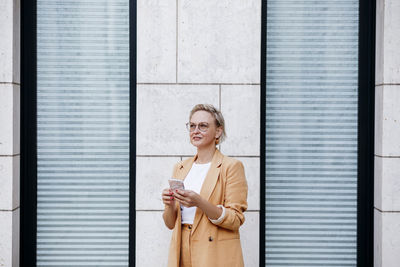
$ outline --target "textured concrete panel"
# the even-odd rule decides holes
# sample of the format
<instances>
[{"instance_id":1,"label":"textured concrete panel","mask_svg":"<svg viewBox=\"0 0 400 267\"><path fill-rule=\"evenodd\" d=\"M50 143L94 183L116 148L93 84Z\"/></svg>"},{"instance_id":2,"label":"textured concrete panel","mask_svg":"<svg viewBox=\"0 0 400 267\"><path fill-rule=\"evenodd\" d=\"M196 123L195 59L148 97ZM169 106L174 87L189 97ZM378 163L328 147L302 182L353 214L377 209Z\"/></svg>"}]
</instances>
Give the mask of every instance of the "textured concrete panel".
<instances>
[{"instance_id":1,"label":"textured concrete panel","mask_svg":"<svg viewBox=\"0 0 400 267\"><path fill-rule=\"evenodd\" d=\"M19 235L20 229L19 225L20 219L19 213L20 213L19 209L12 211L0 211L0 266L11 267L19 267Z\"/></svg>"},{"instance_id":2,"label":"textured concrete panel","mask_svg":"<svg viewBox=\"0 0 400 267\"><path fill-rule=\"evenodd\" d=\"M15 267L19 267L19 262L20 252L19 254L20 246L20 210L19 208L13 211L12 220L12 236L13 234L12 243L12 266Z\"/></svg>"},{"instance_id":3,"label":"textured concrete panel","mask_svg":"<svg viewBox=\"0 0 400 267\"><path fill-rule=\"evenodd\" d=\"M136 266L140 267L155 266L167 266L167 260L172 231L166 227L162 218L162 211L136 211Z\"/></svg>"},{"instance_id":4,"label":"textured concrete panel","mask_svg":"<svg viewBox=\"0 0 400 267\"><path fill-rule=\"evenodd\" d=\"M383 180L382 171L383 165L382 158L375 156L374 159L374 205L377 209L382 210L382 198L384 197L382 194Z\"/></svg>"},{"instance_id":5,"label":"textured concrete panel","mask_svg":"<svg viewBox=\"0 0 400 267\"><path fill-rule=\"evenodd\" d=\"M382 85L380 86L376 86L375 89L375 115L374 122L375 120L374 127L375 127L374 132L374 150L376 155L378 155L382 156L383 132L382 133L383 127L383 107L384 109L383 102L383 87Z\"/></svg>"},{"instance_id":6,"label":"textured concrete panel","mask_svg":"<svg viewBox=\"0 0 400 267\"><path fill-rule=\"evenodd\" d=\"M387 158L375 157L375 191L374 195L375 199L375 207L382 211L395 211L400 212L400 178L400 158Z\"/></svg>"},{"instance_id":7,"label":"textured concrete panel","mask_svg":"<svg viewBox=\"0 0 400 267\"><path fill-rule=\"evenodd\" d=\"M137 157L136 162L136 210L160 210L164 209L164 204L162 203L161 194L162 190L169 187L168 180L171 176L174 164L180 161L180 157Z\"/></svg>"},{"instance_id":8,"label":"textured concrete panel","mask_svg":"<svg viewBox=\"0 0 400 267\"><path fill-rule=\"evenodd\" d=\"M383 38L384 46L384 72L383 76L384 78L383 83L398 84L400 83L400 55L399 51L400 43L400 1L396 0L385 0L384 7L384 34Z\"/></svg>"},{"instance_id":9,"label":"textured concrete panel","mask_svg":"<svg viewBox=\"0 0 400 267\"><path fill-rule=\"evenodd\" d=\"M19 85L7 84L0 84L0 126L1 124L0 133L0 155L14 155L19 153L20 127L20 89Z\"/></svg>"},{"instance_id":10,"label":"textured concrete panel","mask_svg":"<svg viewBox=\"0 0 400 267\"><path fill-rule=\"evenodd\" d=\"M137 4L137 82L142 83L171 83L176 81L176 0L139 0Z\"/></svg>"},{"instance_id":11,"label":"textured concrete panel","mask_svg":"<svg viewBox=\"0 0 400 267\"><path fill-rule=\"evenodd\" d=\"M237 0L186 1L178 0L178 81L188 83L260 83L260 57L261 1L255 0Z\"/></svg>"},{"instance_id":12,"label":"textured concrete panel","mask_svg":"<svg viewBox=\"0 0 400 267\"><path fill-rule=\"evenodd\" d=\"M377 86L375 92L375 154L382 156L400 156L400 138L399 140L400 132L400 85L385 85L381 86Z\"/></svg>"},{"instance_id":13,"label":"textured concrete panel","mask_svg":"<svg viewBox=\"0 0 400 267\"><path fill-rule=\"evenodd\" d=\"M13 82L19 84L20 82L20 64L21 66L20 59L20 39L21 41L20 34L20 0L13 0L14 5L13 8L13 61Z\"/></svg>"},{"instance_id":14,"label":"textured concrete panel","mask_svg":"<svg viewBox=\"0 0 400 267\"><path fill-rule=\"evenodd\" d=\"M13 38L13 1L2 0L4 1L0 1L0 82L12 82L13 68L12 64L13 62L13 44L12 46Z\"/></svg>"},{"instance_id":15,"label":"textured concrete panel","mask_svg":"<svg viewBox=\"0 0 400 267\"><path fill-rule=\"evenodd\" d=\"M382 215L380 211L375 209L374 210L374 263L373 267L382 267Z\"/></svg>"},{"instance_id":16,"label":"textured concrete panel","mask_svg":"<svg viewBox=\"0 0 400 267\"><path fill-rule=\"evenodd\" d=\"M200 103L207 103L212 104L218 107L219 99L219 93L218 86L214 85L137 85L137 155L192 155L196 153L196 149L190 144L189 135L185 125L189 118L189 114L194 105Z\"/></svg>"},{"instance_id":17,"label":"textured concrete panel","mask_svg":"<svg viewBox=\"0 0 400 267\"><path fill-rule=\"evenodd\" d=\"M375 242L374 250L375 262L374 267L398 267L400 260L400 212L382 212L375 210L375 221L374 244Z\"/></svg>"},{"instance_id":18,"label":"textured concrete panel","mask_svg":"<svg viewBox=\"0 0 400 267\"><path fill-rule=\"evenodd\" d=\"M245 266L259 266L259 212L246 212L245 215L246 220L244 224L240 227L240 235L243 253Z\"/></svg>"},{"instance_id":19,"label":"textured concrete panel","mask_svg":"<svg viewBox=\"0 0 400 267\"><path fill-rule=\"evenodd\" d=\"M221 145L222 152L228 155L246 155L259 156L260 134L260 85L223 85L221 88L221 110L224 116L226 125L227 138Z\"/></svg>"},{"instance_id":20,"label":"textured concrete panel","mask_svg":"<svg viewBox=\"0 0 400 267\"><path fill-rule=\"evenodd\" d=\"M19 83L20 79L20 9L20 0L4 0L0 2L0 82L12 82Z\"/></svg>"},{"instance_id":21,"label":"textured concrete panel","mask_svg":"<svg viewBox=\"0 0 400 267\"><path fill-rule=\"evenodd\" d=\"M237 157L237 159L243 162L245 170L245 173L248 185L248 210L259 210L260 208L260 158L249 158Z\"/></svg>"},{"instance_id":22,"label":"textured concrete panel","mask_svg":"<svg viewBox=\"0 0 400 267\"><path fill-rule=\"evenodd\" d=\"M18 207L20 202L20 188L19 165L19 156L15 156L13 157L0 157L0 210L12 210Z\"/></svg>"},{"instance_id":23,"label":"textured concrete panel","mask_svg":"<svg viewBox=\"0 0 400 267\"><path fill-rule=\"evenodd\" d=\"M384 13L385 9L384 8L384 4L385 0L377 0L376 3L376 37L375 35L376 42L376 46L375 53L376 57L375 62L375 84L379 85L383 83L384 79L383 74L384 76L384 18Z\"/></svg>"},{"instance_id":24,"label":"textured concrete panel","mask_svg":"<svg viewBox=\"0 0 400 267\"><path fill-rule=\"evenodd\" d=\"M400 2L397 0L377 0L376 19L376 84L400 84L400 55L397 50L400 46L400 16L398 15L400 12Z\"/></svg>"}]
</instances>

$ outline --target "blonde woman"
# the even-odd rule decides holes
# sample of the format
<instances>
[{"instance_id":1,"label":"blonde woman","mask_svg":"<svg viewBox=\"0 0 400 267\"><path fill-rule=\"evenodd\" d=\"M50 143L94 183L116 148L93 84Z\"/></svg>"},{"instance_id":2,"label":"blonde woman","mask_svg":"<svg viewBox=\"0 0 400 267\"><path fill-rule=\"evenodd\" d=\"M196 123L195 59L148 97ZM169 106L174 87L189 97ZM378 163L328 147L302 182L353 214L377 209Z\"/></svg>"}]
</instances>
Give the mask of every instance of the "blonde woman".
<instances>
[{"instance_id":1,"label":"blonde woman","mask_svg":"<svg viewBox=\"0 0 400 267\"><path fill-rule=\"evenodd\" d=\"M239 234L239 228L244 222L245 218L243 213L247 208L247 184L243 164L239 161L224 155L215 147L226 137L224 120L221 112L211 105L199 104L194 107L190 113L189 120L187 124L191 144L197 148L197 154L193 157L176 164L173 170L173 178L183 180L184 189L171 190L170 188L164 189L162 193L162 199L165 206L163 217L166 226L173 231L169 252L168 267L239 267L244 266Z\"/></svg>"}]
</instances>

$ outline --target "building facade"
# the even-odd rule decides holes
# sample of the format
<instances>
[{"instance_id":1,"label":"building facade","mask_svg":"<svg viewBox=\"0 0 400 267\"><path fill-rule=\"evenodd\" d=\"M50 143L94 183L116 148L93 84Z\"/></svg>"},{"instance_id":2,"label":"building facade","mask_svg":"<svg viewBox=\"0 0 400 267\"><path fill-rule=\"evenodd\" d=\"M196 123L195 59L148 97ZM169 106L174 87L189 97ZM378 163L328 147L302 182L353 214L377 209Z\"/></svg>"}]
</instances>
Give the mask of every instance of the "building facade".
<instances>
[{"instance_id":1,"label":"building facade","mask_svg":"<svg viewBox=\"0 0 400 267\"><path fill-rule=\"evenodd\" d=\"M258 0L240 1L176 1L140 0L133 3L136 16L129 15L131 22L135 18L136 35L130 35L130 46L135 43L136 57L130 63L135 62L135 124L134 131L135 140L134 163L134 183L130 184L134 197L135 210L128 213L134 222L129 244L134 246L129 253L137 266L165 266L171 233L163 224L161 194L162 189L168 186L167 180L171 174L173 164L192 155L196 152L189 142L184 124L187 120L190 109L197 103L210 103L221 109L225 117L228 139L218 147L224 154L238 158L244 163L249 187L248 209L245 223L241 229L241 239L246 266L263 266L265 244L260 244L264 229L260 230L260 222L265 221L265 206L261 197L266 185L260 181L266 176L261 171L265 165L261 139L263 141L260 106L266 101L262 99L263 60L262 51L266 46L262 39L264 26L262 11L267 3ZM374 213L374 258L373 267L396 267L400 258L400 141L398 137L400 133L400 56L396 49L400 46L400 2L393 0L376 0L375 106ZM27 233L20 224L20 193L30 189L20 189L20 145L29 129L20 126L20 114L22 108L20 103L21 71L27 63L21 57L21 22L27 27L29 20L21 16L29 5L16 0L0 0L0 240L0 266L20 266L20 257L34 253L26 251L27 246L20 244L20 233ZM21 259L21 266L31 266L29 261ZM44 8L36 14L44 14L52 8ZM29 42L25 39L22 44L26 48ZM26 234L21 238L21 243L25 242ZM52 257L43 256L44 262ZM24 219L21 225L29 223ZM25 85L22 90L30 90Z\"/></svg>"}]
</instances>

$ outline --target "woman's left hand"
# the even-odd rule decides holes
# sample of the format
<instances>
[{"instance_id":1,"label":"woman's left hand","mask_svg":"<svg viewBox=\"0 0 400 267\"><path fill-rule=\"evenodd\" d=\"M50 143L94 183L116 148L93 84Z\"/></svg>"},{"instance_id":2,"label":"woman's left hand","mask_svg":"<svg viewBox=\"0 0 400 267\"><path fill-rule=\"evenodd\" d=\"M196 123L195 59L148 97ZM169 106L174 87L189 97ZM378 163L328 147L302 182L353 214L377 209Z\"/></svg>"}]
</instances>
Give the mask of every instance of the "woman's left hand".
<instances>
[{"instance_id":1,"label":"woman's left hand","mask_svg":"<svg viewBox=\"0 0 400 267\"><path fill-rule=\"evenodd\" d=\"M195 192L191 190L182 190L178 189L173 192L175 199L183 205L183 206L188 207L198 207L201 200L201 196Z\"/></svg>"}]
</instances>

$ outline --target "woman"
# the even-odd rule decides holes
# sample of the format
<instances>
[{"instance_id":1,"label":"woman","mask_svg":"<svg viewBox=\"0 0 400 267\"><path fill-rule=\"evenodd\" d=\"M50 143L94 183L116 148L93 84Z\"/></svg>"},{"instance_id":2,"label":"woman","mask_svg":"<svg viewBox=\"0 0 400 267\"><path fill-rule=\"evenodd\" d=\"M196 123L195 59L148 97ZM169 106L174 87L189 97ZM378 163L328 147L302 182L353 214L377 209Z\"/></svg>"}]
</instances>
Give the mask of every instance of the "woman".
<instances>
[{"instance_id":1,"label":"woman","mask_svg":"<svg viewBox=\"0 0 400 267\"><path fill-rule=\"evenodd\" d=\"M190 113L188 127L191 144L197 148L197 154L193 157L178 163L174 166L172 178L184 180L185 190L178 190L164 189L162 193L162 199L165 206L163 217L166 226L173 231L169 254L168 267L239 267L244 266L239 236L239 228L245 221L243 212L247 209L247 185L243 165L240 161L223 155L215 146L226 137L224 121L221 113L211 105L199 104L194 107Z\"/></svg>"}]
</instances>

